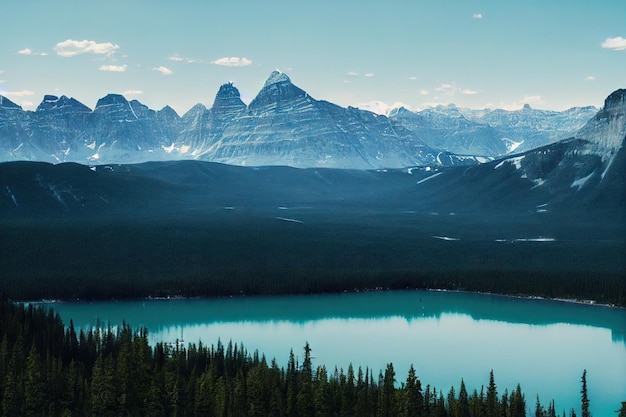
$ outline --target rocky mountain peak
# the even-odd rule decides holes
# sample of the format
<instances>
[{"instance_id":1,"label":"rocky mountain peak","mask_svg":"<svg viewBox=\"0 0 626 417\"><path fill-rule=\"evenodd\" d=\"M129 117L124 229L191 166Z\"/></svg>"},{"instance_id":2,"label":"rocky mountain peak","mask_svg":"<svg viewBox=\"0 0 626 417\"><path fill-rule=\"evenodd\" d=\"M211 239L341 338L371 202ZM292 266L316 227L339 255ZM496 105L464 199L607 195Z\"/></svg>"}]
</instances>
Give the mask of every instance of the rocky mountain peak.
<instances>
[{"instance_id":1,"label":"rocky mountain peak","mask_svg":"<svg viewBox=\"0 0 626 417\"><path fill-rule=\"evenodd\" d=\"M293 109L293 106L299 106L314 101L306 92L293 84L287 75L279 71L275 70L270 75L266 81L262 89L249 105L248 109L254 112L258 111L263 112Z\"/></svg>"},{"instance_id":2,"label":"rocky mountain peak","mask_svg":"<svg viewBox=\"0 0 626 417\"><path fill-rule=\"evenodd\" d=\"M105 114L113 120L124 121L130 121L140 119L134 108L139 108L137 101L133 107L123 95L117 94L108 94L108 95L98 100L94 112L98 114Z\"/></svg>"},{"instance_id":3,"label":"rocky mountain peak","mask_svg":"<svg viewBox=\"0 0 626 417\"><path fill-rule=\"evenodd\" d=\"M286 74L278 70L274 70L270 75L266 81L263 88L265 88L274 84L281 83L287 83L291 84L291 80L290 79Z\"/></svg>"},{"instance_id":4,"label":"rocky mountain peak","mask_svg":"<svg viewBox=\"0 0 626 417\"><path fill-rule=\"evenodd\" d=\"M67 96L63 95L59 97L55 95L44 95L43 101L39 105L36 110L38 112L55 110L63 108L67 110L71 110L74 112L81 112L88 113L92 110L86 106L73 98L68 98Z\"/></svg>"},{"instance_id":5,"label":"rocky mountain peak","mask_svg":"<svg viewBox=\"0 0 626 417\"><path fill-rule=\"evenodd\" d=\"M181 117L178 114L173 108L168 105L167 105L157 112L157 113L163 117L169 118L173 118L177 119Z\"/></svg>"},{"instance_id":6,"label":"rocky mountain peak","mask_svg":"<svg viewBox=\"0 0 626 417\"><path fill-rule=\"evenodd\" d=\"M118 105L129 106L129 102L127 100L123 95L119 94L114 94L110 93L104 97L99 99L97 103L94 111L97 111L102 108L108 106L114 105Z\"/></svg>"},{"instance_id":7,"label":"rocky mountain peak","mask_svg":"<svg viewBox=\"0 0 626 417\"><path fill-rule=\"evenodd\" d=\"M221 86L216 96L213 104L212 111L220 113L227 112L237 112L245 110L246 106L241 99L239 90L231 83L226 83Z\"/></svg>"},{"instance_id":8,"label":"rocky mountain peak","mask_svg":"<svg viewBox=\"0 0 626 417\"><path fill-rule=\"evenodd\" d=\"M594 151L602 156L603 160L613 160L617 152L624 144L626 140L626 89L621 89L615 91L606 98L604 107L576 134L575 138L585 140L594 144Z\"/></svg>"},{"instance_id":9,"label":"rocky mountain peak","mask_svg":"<svg viewBox=\"0 0 626 417\"><path fill-rule=\"evenodd\" d=\"M610 94L605 100L604 109L607 110L621 107L622 111L626 110L626 89L619 89Z\"/></svg>"},{"instance_id":10,"label":"rocky mountain peak","mask_svg":"<svg viewBox=\"0 0 626 417\"><path fill-rule=\"evenodd\" d=\"M13 102L7 98L1 95L0 96L0 109L9 109L22 110L22 107Z\"/></svg>"}]
</instances>

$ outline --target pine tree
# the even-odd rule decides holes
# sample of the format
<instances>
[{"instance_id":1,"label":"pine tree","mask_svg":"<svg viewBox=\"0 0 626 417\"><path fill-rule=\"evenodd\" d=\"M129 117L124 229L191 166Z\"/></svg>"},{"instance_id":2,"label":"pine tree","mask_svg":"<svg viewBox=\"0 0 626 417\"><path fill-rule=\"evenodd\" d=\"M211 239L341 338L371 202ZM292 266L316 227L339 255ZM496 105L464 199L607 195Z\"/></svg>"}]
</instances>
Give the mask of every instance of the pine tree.
<instances>
[{"instance_id":1,"label":"pine tree","mask_svg":"<svg viewBox=\"0 0 626 417\"><path fill-rule=\"evenodd\" d=\"M41 359L33 343L26 361L26 375L24 383L24 416L38 416L44 408L46 398L45 393L45 380L42 370Z\"/></svg>"},{"instance_id":2,"label":"pine tree","mask_svg":"<svg viewBox=\"0 0 626 417\"><path fill-rule=\"evenodd\" d=\"M491 369L489 377L489 383L487 393L486 401L486 405L487 417L499 417L498 405L498 401L497 390L494 378L493 370Z\"/></svg>"},{"instance_id":3,"label":"pine tree","mask_svg":"<svg viewBox=\"0 0 626 417\"><path fill-rule=\"evenodd\" d=\"M297 404L298 416L303 417L313 417L314 413L313 395L312 388L312 367L310 354L311 349L307 341L304 348L305 354L303 364L298 376L298 387Z\"/></svg>"},{"instance_id":4,"label":"pine tree","mask_svg":"<svg viewBox=\"0 0 626 417\"><path fill-rule=\"evenodd\" d=\"M421 383L412 364L411 364L406 382L405 391L405 404L404 408L406 412L406 417L421 417L423 414L423 399Z\"/></svg>"},{"instance_id":5,"label":"pine tree","mask_svg":"<svg viewBox=\"0 0 626 417\"><path fill-rule=\"evenodd\" d=\"M582 385L581 394L581 417L591 417L591 415L589 411L589 401L587 393L587 389L586 374L587 372L585 368L581 380Z\"/></svg>"},{"instance_id":6,"label":"pine tree","mask_svg":"<svg viewBox=\"0 0 626 417\"><path fill-rule=\"evenodd\" d=\"M470 410L467 389L462 378L459 392L459 396L457 404L457 412L455 417L470 417Z\"/></svg>"},{"instance_id":7,"label":"pine tree","mask_svg":"<svg viewBox=\"0 0 626 417\"><path fill-rule=\"evenodd\" d=\"M378 411L378 417L386 417L395 416L397 411L396 408L397 405L395 399L395 372L392 363L389 363L386 368L384 376L382 380L382 386L379 392Z\"/></svg>"}]
</instances>

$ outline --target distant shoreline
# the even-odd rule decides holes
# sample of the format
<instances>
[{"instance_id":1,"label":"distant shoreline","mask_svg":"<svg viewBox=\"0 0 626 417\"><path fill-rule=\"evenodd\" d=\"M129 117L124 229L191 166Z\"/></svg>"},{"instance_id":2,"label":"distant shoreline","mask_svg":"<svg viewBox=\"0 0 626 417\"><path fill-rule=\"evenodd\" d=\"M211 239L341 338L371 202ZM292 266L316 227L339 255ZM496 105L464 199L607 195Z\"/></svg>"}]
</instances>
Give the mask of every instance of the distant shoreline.
<instances>
[{"instance_id":1,"label":"distant shoreline","mask_svg":"<svg viewBox=\"0 0 626 417\"><path fill-rule=\"evenodd\" d=\"M428 289L414 288L395 289L389 288L376 288L368 289L355 289L351 291L331 292L300 293L284 294L237 294L218 296L183 296L179 295L163 296L149 296L137 298L116 298L92 300L79 299L46 299L17 301L15 302L26 304L45 304L81 302L100 302L123 301L152 300L203 300L248 297L261 297L265 298L278 297L301 297L321 295L329 295L354 294L368 292L374 292L413 291L436 292L444 292L503 297L524 300L532 300L556 302L597 307L620 309L626 311L626 306L622 306L615 304L605 303L601 303L591 299L574 299L558 297L553 298L549 297L534 295L510 294L452 289L440 288L426 288Z\"/></svg>"}]
</instances>

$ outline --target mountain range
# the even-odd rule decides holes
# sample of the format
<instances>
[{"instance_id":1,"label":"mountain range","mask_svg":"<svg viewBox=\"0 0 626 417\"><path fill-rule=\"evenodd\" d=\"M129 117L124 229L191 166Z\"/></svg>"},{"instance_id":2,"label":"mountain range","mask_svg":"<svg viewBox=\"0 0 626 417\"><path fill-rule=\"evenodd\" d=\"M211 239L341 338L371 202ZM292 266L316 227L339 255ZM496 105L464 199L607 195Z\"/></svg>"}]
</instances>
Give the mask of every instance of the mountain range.
<instances>
[{"instance_id":1,"label":"mountain range","mask_svg":"<svg viewBox=\"0 0 626 417\"><path fill-rule=\"evenodd\" d=\"M230 82L221 86L210 109L199 103L181 117L169 105L156 112L136 100L129 101L120 94L110 94L100 99L93 110L73 98L46 95L35 111L26 111L8 99L0 96L0 161L27 160L49 162L76 162L84 164L121 163L190 159L251 166L284 165L301 168L318 167L355 169L372 169L426 166L464 165L487 161L514 151L529 150L570 136L598 111L594 107L574 108L561 113L525 108L519 111L489 110L476 111L448 106L413 112L400 108L385 116L351 107L344 108L326 101L314 99L305 91L294 85L286 74L274 70L256 97L247 105L241 100L239 91Z\"/></svg>"},{"instance_id":2,"label":"mountain range","mask_svg":"<svg viewBox=\"0 0 626 417\"><path fill-rule=\"evenodd\" d=\"M0 163L0 290L24 298L127 297L160 294L215 295L246 293L332 291L383 286L398 288L427 286L534 294L539 293L554 296L579 296L624 303L626 237L626 90L617 90L607 98L602 109L570 138L531 150L472 165L435 165L369 170L275 166L246 167L196 160L156 161L138 164L89 164L19 161ZM136 122L119 122L120 129L154 130L140 120L158 120L174 115L168 110L153 112L132 102L123 110L121 97L107 97L90 113L70 99L47 100L47 105L73 109L74 116L106 120L113 114L119 120L137 116ZM233 114L253 112L261 117L269 117L266 128L286 123L281 129L298 129L276 115L276 101L263 95L246 107L242 107L232 86L226 85L212 111L195 111L198 124L216 126ZM299 94L300 115L323 108L336 108ZM230 156L237 152L238 134L220 135ZM272 83L266 92L275 97L280 88L293 89L289 84ZM70 127L69 119L51 118ZM387 124L390 120L367 113ZM91 152L104 151L95 143Z\"/></svg>"}]
</instances>

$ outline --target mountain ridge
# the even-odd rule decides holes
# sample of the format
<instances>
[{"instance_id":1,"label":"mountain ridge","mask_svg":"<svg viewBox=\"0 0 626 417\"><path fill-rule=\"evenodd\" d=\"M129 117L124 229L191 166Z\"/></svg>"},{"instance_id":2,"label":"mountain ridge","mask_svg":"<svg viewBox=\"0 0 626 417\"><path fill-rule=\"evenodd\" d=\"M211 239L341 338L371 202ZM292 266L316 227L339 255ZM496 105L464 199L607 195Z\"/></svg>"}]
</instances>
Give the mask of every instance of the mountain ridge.
<instances>
[{"instance_id":1,"label":"mountain ridge","mask_svg":"<svg viewBox=\"0 0 626 417\"><path fill-rule=\"evenodd\" d=\"M287 165L297 167L329 167L359 169L382 169L424 165L436 166L484 162L514 151L526 150L561 139L584 119L584 112L562 117L553 129L536 128L552 122L548 118L561 113L553 112L544 117L528 107L521 112L535 115L535 125L517 128L518 134L527 134L526 139L520 139L477 119L486 116L478 111L471 117L456 106L426 111L414 121L401 120L396 112L388 117L351 107L343 108L327 101L314 99L304 90L294 85L285 73L273 71L256 97L247 106L241 99L238 89L231 82L221 85L210 110L200 103L181 116L168 105L155 112L137 100L128 101L123 95L111 93L99 99L93 110L73 98L46 95L36 111L25 111L5 97L0 101L0 161L21 160L35 160L52 162L107 163L137 163L151 160L198 159L237 165ZM415 114L405 111L405 119ZM533 135L539 137L538 141L531 140Z\"/></svg>"}]
</instances>

